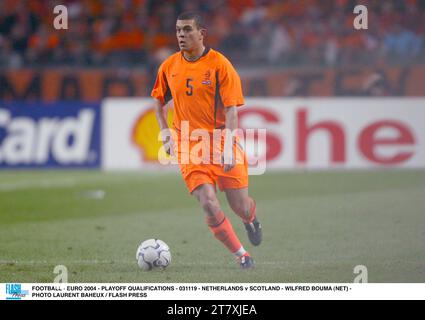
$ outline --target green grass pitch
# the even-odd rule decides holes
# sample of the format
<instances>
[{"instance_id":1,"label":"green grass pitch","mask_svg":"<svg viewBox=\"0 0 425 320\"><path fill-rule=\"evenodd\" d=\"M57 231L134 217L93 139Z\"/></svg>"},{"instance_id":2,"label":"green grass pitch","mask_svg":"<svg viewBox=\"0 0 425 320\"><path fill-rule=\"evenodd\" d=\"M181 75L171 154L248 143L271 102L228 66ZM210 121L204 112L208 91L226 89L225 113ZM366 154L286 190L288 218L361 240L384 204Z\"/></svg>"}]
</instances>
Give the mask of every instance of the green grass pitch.
<instances>
[{"instance_id":1,"label":"green grass pitch","mask_svg":"<svg viewBox=\"0 0 425 320\"><path fill-rule=\"evenodd\" d=\"M169 282L255 282L284 283L293 282L352 282L356 276L353 272L355 265L367 266L369 282L425 282L425 171L401 171L301 172L272 172L250 178L250 192L257 202L259 217L263 225L264 237L261 247L251 247L241 221L229 209L221 193L220 200L226 213L247 250L251 252L256 262L255 270L241 270L233 257L210 233L204 222L203 214L195 199L189 196L179 175L171 173L161 174L133 173L107 173L96 171L0 171L0 282L52 282L56 276L53 272L55 265L65 265L68 269L68 282L131 282L146 283ZM172 262L167 270L144 272L138 268L135 258L136 249L140 242L149 238L160 238L171 246Z\"/></svg>"}]
</instances>

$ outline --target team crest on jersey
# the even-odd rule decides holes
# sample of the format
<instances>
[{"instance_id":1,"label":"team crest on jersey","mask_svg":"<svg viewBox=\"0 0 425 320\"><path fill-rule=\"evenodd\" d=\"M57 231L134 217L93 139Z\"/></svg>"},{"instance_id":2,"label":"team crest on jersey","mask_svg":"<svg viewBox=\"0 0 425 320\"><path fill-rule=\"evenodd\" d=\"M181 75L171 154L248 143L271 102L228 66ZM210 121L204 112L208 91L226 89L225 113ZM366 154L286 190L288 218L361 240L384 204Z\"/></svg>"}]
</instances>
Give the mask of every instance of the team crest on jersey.
<instances>
[{"instance_id":1,"label":"team crest on jersey","mask_svg":"<svg viewBox=\"0 0 425 320\"><path fill-rule=\"evenodd\" d=\"M203 78L202 84L208 85L212 85L210 84L212 83L210 78L211 76L211 71L209 70L207 70L204 75L204 80Z\"/></svg>"}]
</instances>

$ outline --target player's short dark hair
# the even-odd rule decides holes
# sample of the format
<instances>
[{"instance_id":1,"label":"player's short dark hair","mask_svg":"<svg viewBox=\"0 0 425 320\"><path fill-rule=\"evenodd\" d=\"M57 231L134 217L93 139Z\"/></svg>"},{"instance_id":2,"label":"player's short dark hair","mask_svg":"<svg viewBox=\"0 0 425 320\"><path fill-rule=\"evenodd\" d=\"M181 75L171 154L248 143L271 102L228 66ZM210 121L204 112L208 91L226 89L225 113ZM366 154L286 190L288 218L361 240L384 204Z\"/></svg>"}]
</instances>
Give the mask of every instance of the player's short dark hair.
<instances>
[{"instance_id":1,"label":"player's short dark hair","mask_svg":"<svg viewBox=\"0 0 425 320\"><path fill-rule=\"evenodd\" d=\"M180 14L177 18L177 20L194 20L196 27L199 29L204 28L202 29L206 28L206 26L202 17L199 13L192 11L188 11Z\"/></svg>"}]
</instances>

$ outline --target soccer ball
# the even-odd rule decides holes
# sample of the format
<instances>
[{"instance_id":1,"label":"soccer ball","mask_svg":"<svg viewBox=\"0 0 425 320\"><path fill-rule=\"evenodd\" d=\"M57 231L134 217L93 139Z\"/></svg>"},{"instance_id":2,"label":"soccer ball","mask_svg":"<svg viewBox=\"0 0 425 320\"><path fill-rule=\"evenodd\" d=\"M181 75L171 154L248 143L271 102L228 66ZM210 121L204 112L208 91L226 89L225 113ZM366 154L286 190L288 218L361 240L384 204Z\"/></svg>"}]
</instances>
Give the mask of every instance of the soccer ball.
<instances>
[{"instance_id":1,"label":"soccer ball","mask_svg":"<svg viewBox=\"0 0 425 320\"><path fill-rule=\"evenodd\" d=\"M164 269L170 264L171 260L171 255L169 247L164 241L157 239L149 239L142 242L139 246L136 253L136 259L140 268L146 271L156 268Z\"/></svg>"}]
</instances>

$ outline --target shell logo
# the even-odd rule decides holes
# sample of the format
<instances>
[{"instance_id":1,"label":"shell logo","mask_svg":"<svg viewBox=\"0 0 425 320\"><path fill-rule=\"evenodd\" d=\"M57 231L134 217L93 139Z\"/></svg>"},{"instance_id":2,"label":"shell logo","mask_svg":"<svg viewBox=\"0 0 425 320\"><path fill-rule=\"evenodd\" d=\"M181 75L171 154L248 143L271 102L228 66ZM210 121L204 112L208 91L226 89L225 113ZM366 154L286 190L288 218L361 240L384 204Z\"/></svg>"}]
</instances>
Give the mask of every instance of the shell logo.
<instances>
[{"instance_id":1,"label":"shell logo","mask_svg":"<svg viewBox=\"0 0 425 320\"><path fill-rule=\"evenodd\" d=\"M161 159L168 159L169 157L162 148L162 142L158 138L160 130L153 107L150 107L139 116L133 126L131 137L132 141L140 151L142 161L147 162L157 162ZM173 108L167 108L167 122L170 127L172 127L173 113Z\"/></svg>"}]
</instances>

